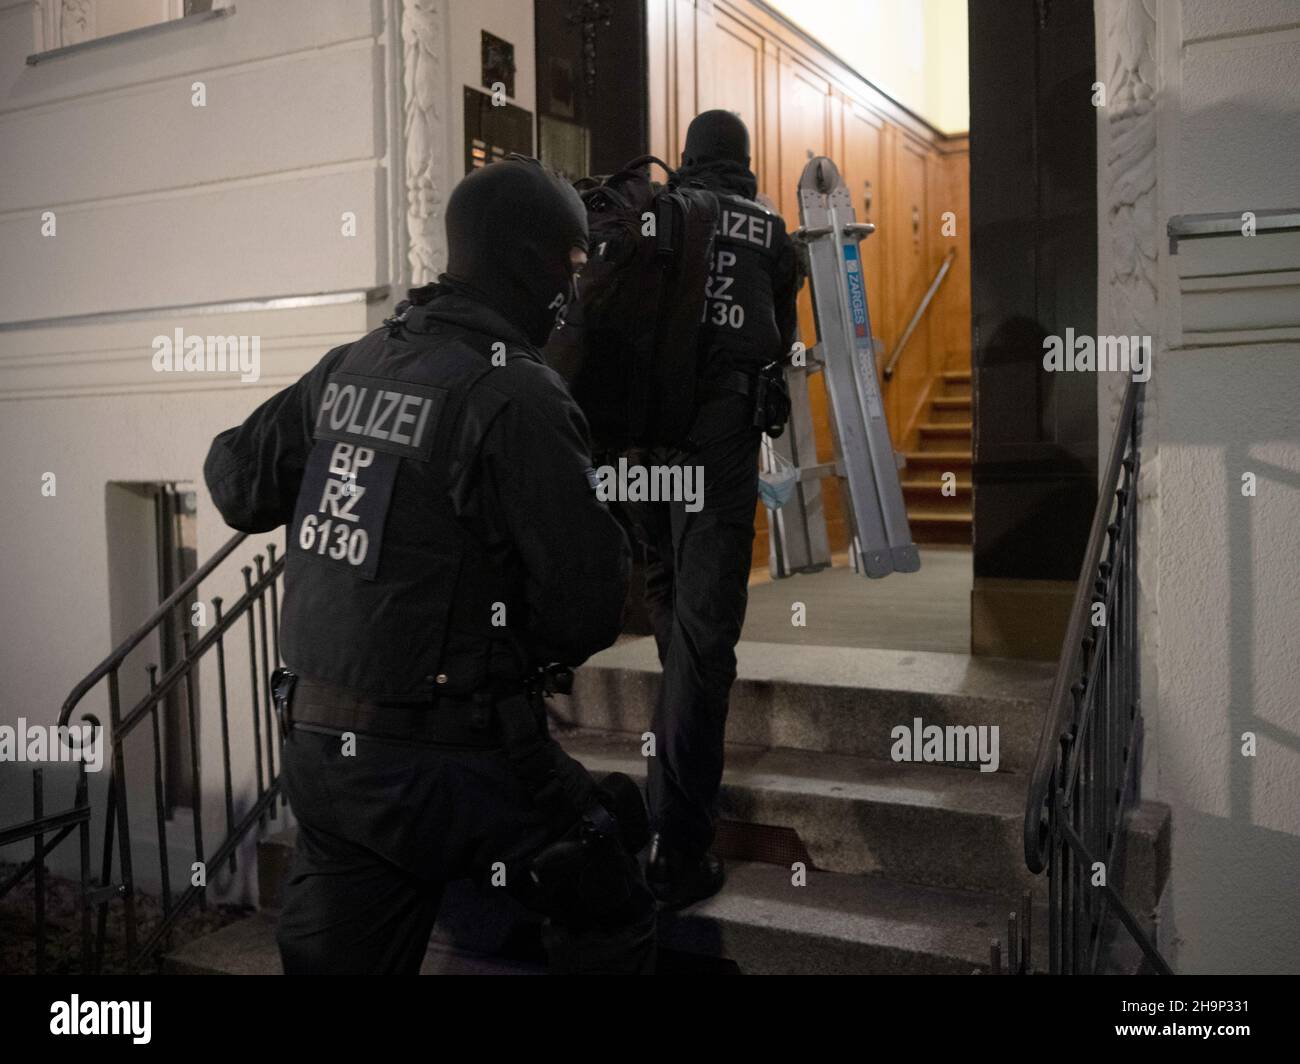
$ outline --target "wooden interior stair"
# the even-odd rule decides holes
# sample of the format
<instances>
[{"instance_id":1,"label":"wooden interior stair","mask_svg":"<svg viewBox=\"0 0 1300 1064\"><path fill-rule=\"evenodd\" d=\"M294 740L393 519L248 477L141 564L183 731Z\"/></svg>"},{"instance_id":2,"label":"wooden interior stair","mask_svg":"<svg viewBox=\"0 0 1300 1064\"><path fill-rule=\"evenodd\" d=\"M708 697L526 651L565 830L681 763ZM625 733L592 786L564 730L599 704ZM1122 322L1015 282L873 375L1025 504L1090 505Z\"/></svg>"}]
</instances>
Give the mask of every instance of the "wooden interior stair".
<instances>
[{"instance_id":1,"label":"wooden interior stair","mask_svg":"<svg viewBox=\"0 0 1300 1064\"><path fill-rule=\"evenodd\" d=\"M902 472L902 486L913 538L918 544L969 544L971 540L972 514L971 483L972 443L971 380L970 370L948 370L941 373L918 425L915 449L905 451L906 464ZM944 473L954 473L955 481L946 495L944 489Z\"/></svg>"}]
</instances>

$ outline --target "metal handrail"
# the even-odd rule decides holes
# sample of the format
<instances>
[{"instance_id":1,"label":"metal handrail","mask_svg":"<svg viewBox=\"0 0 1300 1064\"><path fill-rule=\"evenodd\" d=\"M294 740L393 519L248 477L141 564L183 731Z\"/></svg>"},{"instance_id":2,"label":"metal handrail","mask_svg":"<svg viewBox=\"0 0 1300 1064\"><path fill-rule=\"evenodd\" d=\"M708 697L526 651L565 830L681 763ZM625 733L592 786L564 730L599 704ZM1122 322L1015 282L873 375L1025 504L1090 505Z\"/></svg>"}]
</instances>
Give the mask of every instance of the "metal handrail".
<instances>
[{"instance_id":1,"label":"metal handrail","mask_svg":"<svg viewBox=\"0 0 1300 1064\"><path fill-rule=\"evenodd\" d=\"M91 953L90 910L90 847L91 811L85 761L79 763L73 806L60 813L46 813L44 803L44 774L41 768L33 769L33 817L29 820L0 830L0 847L28 840L33 840L33 856L22 864L0 884L0 899L31 875L34 881L35 970L38 975L46 972L46 858L76 831L79 843L79 879L77 901L80 929L80 952L83 971L88 969ZM46 840L47 833L56 833L53 839Z\"/></svg>"},{"instance_id":2,"label":"metal handrail","mask_svg":"<svg viewBox=\"0 0 1300 1064\"><path fill-rule=\"evenodd\" d=\"M921 319L928 309L938 289L945 278L956 256L956 248L950 248L940 265L933 280L923 295L904 332L893 352L890 356L883 372L883 377L887 381L892 378L897 363Z\"/></svg>"},{"instance_id":3,"label":"metal handrail","mask_svg":"<svg viewBox=\"0 0 1300 1064\"><path fill-rule=\"evenodd\" d=\"M75 687L64 702L58 718L59 725L67 725L76 706L88 691L120 665L134 648L152 633L178 603L184 600L227 557L247 538L247 533L237 533L163 601L148 618Z\"/></svg>"},{"instance_id":4,"label":"metal handrail","mask_svg":"<svg viewBox=\"0 0 1300 1064\"><path fill-rule=\"evenodd\" d=\"M105 679L108 686L111 764L99 886L92 894L98 906L98 930L93 958L96 969L103 965L108 902L119 899L124 905L124 933L128 970L134 970L166 943L169 933L192 903L206 904L206 882L173 896L168 869L168 823L159 722L160 707L175 692L181 691L190 733L189 762L196 796L192 810L194 860L214 868L226 863L235 871L237 849L246 836L273 816L275 802L285 803L278 772L281 761L269 687L270 671L279 663L278 628L278 582L284 572L284 560L269 543L266 556L255 554L254 566L243 565L244 592L225 614L221 597L212 597L215 619L200 639L184 633L184 651L159 680L156 665L149 665L149 692L123 714L118 674L130 652L170 619L174 610L197 592L198 586L248 538L238 532L169 596L148 617L72 690L62 707L58 721L65 725L85 694ZM127 815L125 739L144 720L152 723L155 818L160 865L162 918L142 944L137 944L131 819ZM206 856L202 817L195 681L199 664L211 650L216 661L225 831L215 851ZM225 641L239 621L247 621L249 682L256 794L251 807L237 819L232 773ZM113 856L117 848L120 882L113 883Z\"/></svg>"},{"instance_id":5,"label":"metal handrail","mask_svg":"<svg viewBox=\"0 0 1300 1064\"><path fill-rule=\"evenodd\" d=\"M1118 487L1126 450L1125 445L1136 413L1141 383L1130 380L1115 428L1110 454L1075 591L1045 719L1040 734L1028 791L1024 832L1025 860L1031 872L1040 873L1046 867L1047 832L1040 815L1050 804L1052 780L1056 772L1061 735L1067 734L1073 703L1071 689L1081 670L1085 633L1090 631L1089 609L1093 596L1093 579L1100 566L1107 539L1106 531L1111 515L1111 502Z\"/></svg>"},{"instance_id":6,"label":"metal handrail","mask_svg":"<svg viewBox=\"0 0 1300 1064\"><path fill-rule=\"evenodd\" d=\"M1137 634L1137 509L1144 382L1129 380L1117 421L1036 753L1027 794L1024 827L1024 856L1030 872L1048 871L1050 884L1048 914L1051 972L1097 971L1106 946L1107 918L1112 912L1139 946L1152 970L1171 975L1171 969L1119 893L1126 818L1131 795L1136 792L1143 730ZM1099 863L1108 873L1091 891L1089 874Z\"/></svg>"}]
</instances>

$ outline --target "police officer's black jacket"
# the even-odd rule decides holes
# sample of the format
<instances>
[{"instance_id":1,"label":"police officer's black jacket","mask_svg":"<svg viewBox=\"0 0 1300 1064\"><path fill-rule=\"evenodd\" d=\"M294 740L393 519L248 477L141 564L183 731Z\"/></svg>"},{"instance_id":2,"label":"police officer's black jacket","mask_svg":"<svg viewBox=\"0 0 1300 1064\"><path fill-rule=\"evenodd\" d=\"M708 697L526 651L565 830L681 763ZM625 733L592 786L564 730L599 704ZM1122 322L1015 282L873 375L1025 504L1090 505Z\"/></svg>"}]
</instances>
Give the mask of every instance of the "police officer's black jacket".
<instances>
[{"instance_id":1,"label":"police officer's black jacket","mask_svg":"<svg viewBox=\"0 0 1300 1064\"><path fill-rule=\"evenodd\" d=\"M718 196L719 210L714 261L706 292L706 304L700 337L701 353L707 371L730 368L750 371L787 356L795 337L798 276L795 252L781 217L755 200L754 176L742 164L715 164L702 167L684 167L678 174L682 182L709 189Z\"/></svg>"},{"instance_id":2,"label":"police officer's black jacket","mask_svg":"<svg viewBox=\"0 0 1300 1064\"><path fill-rule=\"evenodd\" d=\"M415 290L403 322L330 351L312 371L258 408L245 423L216 437L205 464L205 477L215 504L231 527L253 533L288 525L285 588L280 645L286 665L303 675L379 698L420 698L434 691L459 697L483 689L508 694L534 665L555 661L577 664L614 641L619 631L629 566L625 535L593 491L586 423L561 381L518 329L484 304L442 284ZM493 353L508 352L505 365L493 365Z\"/></svg>"}]
</instances>

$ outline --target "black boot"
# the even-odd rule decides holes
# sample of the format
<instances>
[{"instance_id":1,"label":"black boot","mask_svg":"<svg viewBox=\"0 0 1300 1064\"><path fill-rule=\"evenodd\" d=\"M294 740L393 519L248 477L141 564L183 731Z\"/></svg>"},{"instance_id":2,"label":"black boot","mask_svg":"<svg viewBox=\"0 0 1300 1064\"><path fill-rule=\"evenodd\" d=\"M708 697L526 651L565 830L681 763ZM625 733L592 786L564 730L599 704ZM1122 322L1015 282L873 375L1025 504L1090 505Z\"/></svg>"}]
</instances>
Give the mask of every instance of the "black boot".
<instances>
[{"instance_id":1,"label":"black boot","mask_svg":"<svg viewBox=\"0 0 1300 1064\"><path fill-rule=\"evenodd\" d=\"M656 832L651 837L647 868L647 883L662 907L669 909L679 909L712 896L720 890L725 880L723 862L713 854L691 855L665 842L660 833Z\"/></svg>"}]
</instances>

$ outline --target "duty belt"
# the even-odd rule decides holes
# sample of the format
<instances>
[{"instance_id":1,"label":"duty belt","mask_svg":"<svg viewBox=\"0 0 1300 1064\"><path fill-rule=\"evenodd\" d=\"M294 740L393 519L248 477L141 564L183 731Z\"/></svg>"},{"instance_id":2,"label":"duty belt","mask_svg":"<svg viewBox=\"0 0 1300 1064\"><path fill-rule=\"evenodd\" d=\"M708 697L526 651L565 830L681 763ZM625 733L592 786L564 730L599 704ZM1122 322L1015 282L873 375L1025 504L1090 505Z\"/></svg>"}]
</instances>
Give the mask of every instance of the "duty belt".
<instances>
[{"instance_id":1,"label":"duty belt","mask_svg":"<svg viewBox=\"0 0 1300 1064\"><path fill-rule=\"evenodd\" d=\"M310 730L323 729L332 733L352 732L360 736L398 741L497 749L505 744L495 713L490 712L492 703L479 700L439 697L419 702L383 702L358 697L341 688L298 677L291 696L279 707L282 733L295 726Z\"/></svg>"},{"instance_id":2,"label":"duty belt","mask_svg":"<svg viewBox=\"0 0 1300 1064\"><path fill-rule=\"evenodd\" d=\"M757 390L758 373L735 370L716 374L711 374L703 379L702 384L705 391L718 390L723 390L735 392L747 396L753 396Z\"/></svg>"}]
</instances>

